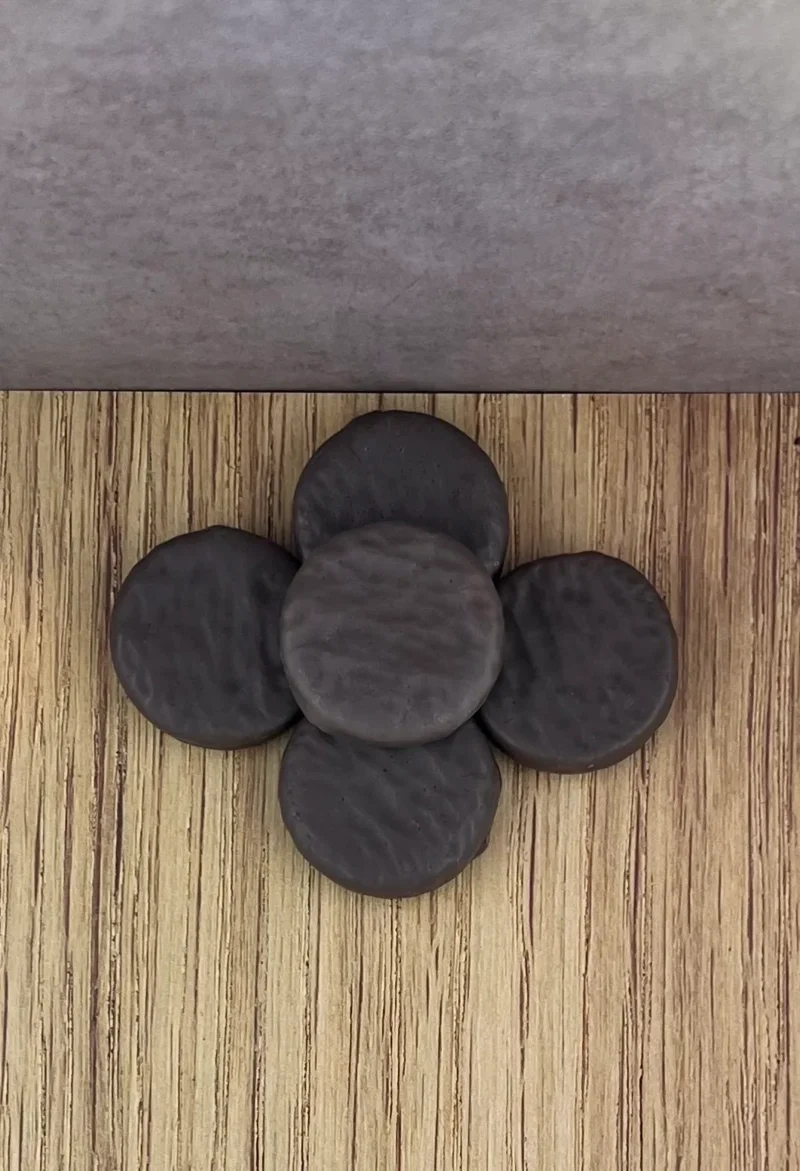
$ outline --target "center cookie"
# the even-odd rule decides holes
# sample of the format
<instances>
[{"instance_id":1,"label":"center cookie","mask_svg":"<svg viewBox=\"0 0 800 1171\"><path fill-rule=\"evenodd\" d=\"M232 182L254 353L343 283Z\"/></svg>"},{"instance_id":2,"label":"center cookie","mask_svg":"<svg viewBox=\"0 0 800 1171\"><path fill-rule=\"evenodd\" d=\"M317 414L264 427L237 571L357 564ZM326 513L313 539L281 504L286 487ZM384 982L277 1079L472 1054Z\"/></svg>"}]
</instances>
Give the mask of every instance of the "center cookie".
<instances>
[{"instance_id":1,"label":"center cookie","mask_svg":"<svg viewBox=\"0 0 800 1171\"><path fill-rule=\"evenodd\" d=\"M503 640L502 606L490 577L474 555L452 538L400 523L385 522L342 533L311 554L295 577L286 599L281 622L281 652L291 688L306 717L322 731L347 735L367 742L398 746L428 743L448 736L476 712L489 692L500 670Z\"/></svg>"}]
</instances>

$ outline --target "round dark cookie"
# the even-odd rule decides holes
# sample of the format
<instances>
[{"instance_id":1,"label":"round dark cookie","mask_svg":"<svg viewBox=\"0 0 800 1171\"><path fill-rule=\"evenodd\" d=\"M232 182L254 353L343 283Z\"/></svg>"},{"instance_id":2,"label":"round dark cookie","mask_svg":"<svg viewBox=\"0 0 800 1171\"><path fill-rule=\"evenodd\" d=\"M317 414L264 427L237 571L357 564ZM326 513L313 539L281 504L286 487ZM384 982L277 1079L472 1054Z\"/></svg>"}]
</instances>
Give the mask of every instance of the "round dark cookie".
<instances>
[{"instance_id":1,"label":"round dark cookie","mask_svg":"<svg viewBox=\"0 0 800 1171\"><path fill-rule=\"evenodd\" d=\"M593 551L547 558L521 566L498 584L505 615L504 667L479 717L493 741L520 763L550 772L577 773L610 766L634 752L654 733L670 711L677 685L677 639L666 605L648 580L629 564Z\"/></svg>"},{"instance_id":2,"label":"round dark cookie","mask_svg":"<svg viewBox=\"0 0 800 1171\"><path fill-rule=\"evenodd\" d=\"M113 663L123 687L137 708L157 727L182 741L208 748L230 749L261 743L285 729L299 713L281 665L279 647L279 614L288 588L299 566L294 557L266 538L233 528L219 526L186 534L160 544L133 567L121 587L111 617L110 640Z\"/></svg>"},{"instance_id":3,"label":"round dark cookie","mask_svg":"<svg viewBox=\"0 0 800 1171\"><path fill-rule=\"evenodd\" d=\"M289 683L306 718L323 730L385 745L421 744L446 737L473 715L487 697L501 667L503 639L502 607L494 584L474 555L449 536L389 521L342 533L313 553L302 566L289 589L281 619L281 651Z\"/></svg>"},{"instance_id":4,"label":"round dark cookie","mask_svg":"<svg viewBox=\"0 0 800 1171\"><path fill-rule=\"evenodd\" d=\"M293 529L296 546L304 557L338 533L379 521L399 521L445 533L470 548L492 576L502 567L508 538L508 512L505 488L490 458L469 436L447 422L426 414L392 410L358 416L321 446L307 464L297 485L293 508Z\"/></svg>"},{"instance_id":5,"label":"round dark cookie","mask_svg":"<svg viewBox=\"0 0 800 1171\"><path fill-rule=\"evenodd\" d=\"M303 720L293 733L282 761L279 786L281 814L297 848L310 864L338 884L359 893L381 897L404 897L423 894L451 880L484 850L496 810L502 781L489 743L472 720L448 738L429 745L406 748L384 748L345 738L329 736Z\"/></svg>"}]
</instances>

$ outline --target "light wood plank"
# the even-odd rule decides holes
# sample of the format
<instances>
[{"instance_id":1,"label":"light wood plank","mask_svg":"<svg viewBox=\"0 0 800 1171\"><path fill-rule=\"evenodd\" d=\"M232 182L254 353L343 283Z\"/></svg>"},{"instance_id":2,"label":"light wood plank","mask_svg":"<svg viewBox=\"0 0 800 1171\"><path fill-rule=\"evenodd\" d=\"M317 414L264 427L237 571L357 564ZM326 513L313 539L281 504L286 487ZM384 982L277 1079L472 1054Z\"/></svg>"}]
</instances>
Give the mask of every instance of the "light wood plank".
<instances>
[{"instance_id":1,"label":"light wood plank","mask_svg":"<svg viewBox=\"0 0 800 1171\"><path fill-rule=\"evenodd\" d=\"M791 396L647 397L153 394L6 395L0 399L0 1022L0 1166L15 1171L568 1171L785 1171L800 1166L800 856L796 802L800 773L800 400ZM684 674L675 712L657 738L633 759L596 777L554 778L504 765L504 795L489 849L462 878L430 897L385 904L345 893L311 872L293 850L278 818L275 784L282 744L234 755L202 752L162 738L123 701L107 659L105 629L113 594L129 567L154 543L190 527L228 521L287 540L293 486L310 451L354 414L381 404L432 410L475 435L496 460L508 486L513 523L509 564L558 550L597 547L625 557L649 573L668 598L681 635Z\"/></svg>"}]
</instances>

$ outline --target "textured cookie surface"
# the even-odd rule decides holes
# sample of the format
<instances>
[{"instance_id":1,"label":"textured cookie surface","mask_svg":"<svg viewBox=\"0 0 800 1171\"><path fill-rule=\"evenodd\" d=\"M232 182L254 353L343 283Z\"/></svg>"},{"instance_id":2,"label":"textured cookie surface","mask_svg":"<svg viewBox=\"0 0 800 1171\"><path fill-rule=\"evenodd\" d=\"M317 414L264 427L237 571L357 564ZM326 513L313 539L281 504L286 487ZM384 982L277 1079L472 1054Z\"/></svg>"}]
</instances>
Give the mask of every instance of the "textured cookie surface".
<instances>
[{"instance_id":1,"label":"textured cookie surface","mask_svg":"<svg viewBox=\"0 0 800 1171\"><path fill-rule=\"evenodd\" d=\"M484 849L500 795L500 777L489 743L472 720L448 738L429 745L394 749L327 735L303 720L293 733L282 762L279 790L282 817L298 849L313 866L337 883L358 892L383 897L403 897L425 893L452 879Z\"/></svg>"},{"instance_id":2,"label":"textured cookie surface","mask_svg":"<svg viewBox=\"0 0 800 1171\"><path fill-rule=\"evenodd\" d=\"M400 521L448 534L472 550L492 576L501 569L508 538L508 513L505 489L491 460L471 438L445 421L416 412L390 411L369 413L355 419L323 445L307 464L298 483L293 506L294 541L303 557L338 533L378 521Z\"/></svg>"},{"instance_id":3,"label":"textured cookie surface","mask_svg":"<svg viewBox=\"0 0 800 1171\"><path fill-rule=\"evenodd\" d=\"M481 721L493 740L519 762L544 770L565 773L588 771L616 763L640 747L666 718L674 697L677 681L677 641L667 608L653 586L633 566L601 554L591 552L543 559L520 567L498 584L505 615L505 650L500 676L481 712Z\"/></svg>"},{"instance_id":4,"label":"textured cookie surface","mask_svg":"<svg viewBox=\"0 0 800 1171\"><path fill-rule=\"evenodd\" d=\"M314 552L301 567L288 592L281 620L281 651L290 685L306 718L325 731L388 745L420 744L446 737L472 716L484 701L499 672L502 655L502 607L493 582L473 554L448 536L397 523L381 523L343 533Z\"/></svg>"},{"instance_id":5,"label":"textured cookie surface","mask_svg":"<svg viewBox=\"0 0 800 1171\"><path fill-rule=\"evenodd\" d=\"M298 713L284 673L279 654L279 614L289 585L297 570L297 562L283 549L266 539L237 529L219 526L183 535L159 545L134 566L122 586L112 613L110 636L112 659L121 683L131 700L150 721L176 738L208 748L234 748L259 743L283 730Z\"/></svg>"}]
</instances>

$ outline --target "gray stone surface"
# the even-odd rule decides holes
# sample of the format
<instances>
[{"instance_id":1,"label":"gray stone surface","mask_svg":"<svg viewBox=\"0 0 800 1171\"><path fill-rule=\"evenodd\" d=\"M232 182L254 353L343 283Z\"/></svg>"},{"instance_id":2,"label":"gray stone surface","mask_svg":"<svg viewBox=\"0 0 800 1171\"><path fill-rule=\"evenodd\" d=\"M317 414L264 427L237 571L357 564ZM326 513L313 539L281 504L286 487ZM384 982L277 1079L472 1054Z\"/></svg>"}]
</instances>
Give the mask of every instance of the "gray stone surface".
<instances>
[{"instance_id":1,"label":"gray stone surface","mask_svg":"<svg viewBox=\"0 0 800 1171\"><path fill-rule=\"evenodd\" d=\"M363 0L230 0L5 0L0 10L0 385L279 388L767 389L793 387L800 362L797 201L800 178L800 7L795 0L449 0L377 4Z\"/></svg>"},{"instance_id":2,"label":"gray stone surface","mask_svg":"<svg viewBox=\"0 0 800 1171\"><path fill-rule=\"evenodd\" d=\"M457 876L484 848L496 811L502 784L489 743L472 721L451 736L434 744L401 749L381 748L347 739L330 737L303 720L293 734L283 758L279 789L282 817L298 849L310 863L334 881L357 892L383 897L406 897L430 891Z\"/></svg>"},{"instance_id":3,"label":"gray stone surface","mask_svg":"<svg viewBox=\"0 0 800 1171\"><path fill-rule=\"evenodd\" d=\"M424 744L448 736L477 711L497 678L502 658L503 622L501 603L490 577L471 552L448 536L387 521L342 533L309 555L289 588L281 617L280 649L289 682L304 715L321 730L384 745Z\"/></svg>"}]
</instances>

